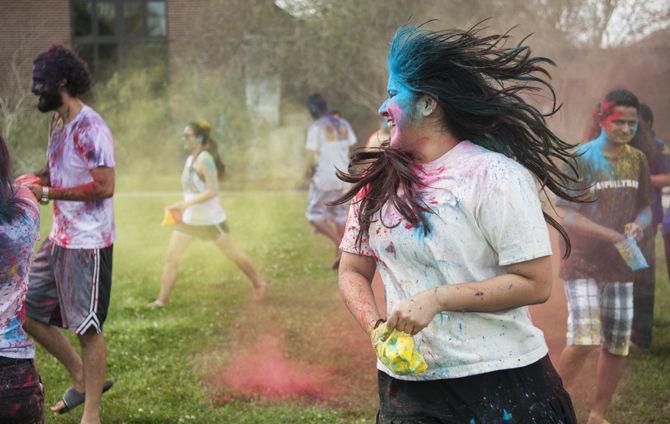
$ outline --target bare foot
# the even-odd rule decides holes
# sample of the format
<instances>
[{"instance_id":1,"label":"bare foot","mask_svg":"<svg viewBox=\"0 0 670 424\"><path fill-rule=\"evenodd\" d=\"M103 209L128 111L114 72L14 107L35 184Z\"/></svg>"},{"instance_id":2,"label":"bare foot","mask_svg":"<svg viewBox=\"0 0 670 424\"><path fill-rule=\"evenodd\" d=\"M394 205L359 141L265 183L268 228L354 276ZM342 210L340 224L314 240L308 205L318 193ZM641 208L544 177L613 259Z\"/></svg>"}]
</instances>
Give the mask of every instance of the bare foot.
<instances>
[{"instance_id":1,"label":"bare foot","mask_svg":"<svg viewBox=\"0 0 670 424\"><path fill-rule=\"evenodd\" d=\"M256 287L254 287L254 300L258 301L262 299L264 295L268 288L268 286L267 282L263 281L261 284Z\"/></svg>"},{"instance_id":2,"label":"bare foot","mask_svg":"<svg viewBox=\"0 0 670 424\"><path fill-rule=\"evenodd\" d=\"M588 419L587 424L611 424L601 416L592 412L591 414L590 412Z\"/></svg>"},{"instance_id":3,"label":"bare foot","mask_svg":"<svg viewBox=\"0 0 670 424\"><path fill-rule=\"evenodd\" d=\"M152 302L147 304L146 306L149 308L153 309L162 308L166 305L165 304L159 300L156 300Z\"/></svg>"}]
</instances>

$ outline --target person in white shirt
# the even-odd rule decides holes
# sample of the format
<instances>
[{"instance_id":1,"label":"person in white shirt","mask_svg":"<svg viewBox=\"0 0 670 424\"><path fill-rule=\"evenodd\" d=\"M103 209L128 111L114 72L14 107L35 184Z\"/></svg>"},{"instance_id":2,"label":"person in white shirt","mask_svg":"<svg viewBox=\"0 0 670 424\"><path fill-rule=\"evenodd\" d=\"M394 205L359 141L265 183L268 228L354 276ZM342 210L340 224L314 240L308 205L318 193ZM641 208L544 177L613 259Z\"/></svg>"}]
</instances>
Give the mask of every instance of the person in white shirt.
<instances>
[{"instance_id":1,"label":"person in white shirt","mask_svg":"<svg viewBox=\"0 0 670 424\"><path fill-rule=\"evenodd\" d=\"M573 199L563 184L567 177L553 161L574 162L569 145L558 138L546 125L542 114L517 94L525 90L529 81L546 84L541 77L548 60L531 56L527 46L507 49L501 45L506 36L480 34L479 29L436 31L403 26L395 33L388 57L388 97L378 110L390 125L390 144L378 150L357 152L352 159L352 173L341 176L353 186L339 202L353 200L341 247L343 251L339 272L339 289L347 307L377 346L376 328L383 323L370 284L376 268L382 277L388 314L385 327L413 335L416 348L428 364L427 370L419 374L397 373L377 361L380 403L378 422L541 423L576 423L572 403L550 361L543 333L530 320L527 305L545 302L550 295L553 279L551 238L557 233L549 230L547 222L565 235L563 228L541 209L539 181L561 198Z\"/></svg>"},{"instance_id":2,"label":"person in white shirt","mask_svg":"<svg viewBox=\"0 0 670 424\"><path fill-rule=\"evenodd\" d=\"M40 247L31 266L25 304L27 317L23 327L38 342L59 360L69 373L72 383L51 411L63 414L84 403L81 423L100 423L101 394L112 386L113 382L104 380L106 368L106 353L103 329L111 299L113 247L116 236L112 195L115 185L115 159L112 133L103 118L94 110L82 102L81 97L90 88L92 77L86 64L73 51L55 43L34 60L32 92L39 98L37 108L44 113L52 113L47 152L47 165L30 188L43 205L53 201L51 231ZM80 356L58 327L66 328L76 334L81 346Z\"/></svg>"},{"instance_id":3,"label":"person in white shirt","mask_svg":"<svg viewBox=\"0 0 670 424\"><path fill-rule=\"evenodd\" d=\"M225 168L220 158L216 144L211 135L211 126L206 120L198 119L185 127L182 137L184 149L190 152L185 164L181 179L185 199L167 207L168 212L178 216L177 225L173 232L168 246L158 299L146 305L151 308L164 307L168 302L177 279L179 263L191 241L198 239L213 242L225 256L236 264L245 274L253 286L255 300L260 300L264 295L268 285L258 272L250 258L238 249L230 234L227 217L219 199L219 182L223 177Z\"/></svg>"},{"instance_id":4,"label":"person in white shirt","mask_svg":"<svg viewBox=\"0 0 670 424\"><path fill-rule=\"evenodd\" d=\"M317 233L321 233L332 241L336 248L336 258L331 267L338 268L340 255L339 246L343 234L347 216L348 207L344 205L330 205L330 203L342 196L349 185L337 177L337 170L346 171L349 165L349 149L358 141L349 123L340 117L336 116L329 111L326 100L319 94L314 94L307 99L307 106L314 120L307 133L308 169L312 176L308 196L306 217Z\"/></svg>"}]
</instances>

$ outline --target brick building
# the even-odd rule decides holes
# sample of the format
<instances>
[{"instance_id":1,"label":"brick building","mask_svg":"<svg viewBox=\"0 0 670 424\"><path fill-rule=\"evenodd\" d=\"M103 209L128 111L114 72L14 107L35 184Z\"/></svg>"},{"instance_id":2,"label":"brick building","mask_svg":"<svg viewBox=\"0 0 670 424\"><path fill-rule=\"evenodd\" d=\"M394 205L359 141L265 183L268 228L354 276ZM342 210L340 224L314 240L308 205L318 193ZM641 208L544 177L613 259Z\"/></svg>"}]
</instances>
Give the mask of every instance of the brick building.
<instances>
[{"instance_id":1,"label":"brick building","mask_svg":"<svg viewBox=\"0 0 670 424\"><path fill-rule=\"evenodd\" d=\"M165 82L177 75L180 66L189 60L189 50L199 38L207 21L207 1L178 0L0 0L0 95L6 90L29 87L32 61L37 54L45 50L54 41L74 48L83 59L87 61L96 81L103 81L118 72L122 77L125 69L131 66L155 66L163 75L158 81ZM258 75L246 75L245 81L249 111L262 114L270 123L276 124L279 120L280 85L277 75L259 80ZM255 0L254 1L226 2L226 6L240 10L262 8L285 23L292 19L271 1ZM257 39L254 34L245 33L244 39ZM266 104L259 104L257 99L265 99ZM224 27L227 22L216 22Z\"/></svg>"},{"instance_id":2,"label":"brick building","mask_svg":"<svg viewBox=\"0 0 670 424\"><path fill-rule=\"evenodd\" d=\"M103 79L111 73L122 70L127 61L132 60L134 50L139 47L154 52L146 57L163 56L168 61L167 51L169 43L168 32L172 29L176 34L180 34L180 25L185 24L177 18L170 22L175 28L168 28L167 2L162 0L26 0L20 2L1 0L0 10L4 11L0 15L0 68L3 72L2 82L7 82L7 71L16 66L22 76L29 72L32 59L55 41L74 48L87 62L98 79ZM178 9L179 3L200 3L174 0L169 3Z\"/></svg>"}]
</instances>

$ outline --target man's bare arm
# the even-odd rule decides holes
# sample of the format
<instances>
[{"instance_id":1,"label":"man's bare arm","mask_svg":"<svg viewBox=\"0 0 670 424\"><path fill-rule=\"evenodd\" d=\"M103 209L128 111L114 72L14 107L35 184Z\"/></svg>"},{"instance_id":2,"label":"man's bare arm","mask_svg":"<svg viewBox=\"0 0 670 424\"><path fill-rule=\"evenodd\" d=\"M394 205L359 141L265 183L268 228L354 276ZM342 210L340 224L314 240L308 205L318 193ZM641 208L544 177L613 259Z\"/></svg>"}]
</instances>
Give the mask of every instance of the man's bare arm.
<instances>
[{"instance_id":1,"label":"man's bare arm","mask_svg":"<svg viewBox=\"0 0 670 424\"><path fill-rule=\"evenodd\" d=\"M49 187L49 199L54 200L83 201L93 201L108 198L113 196L115 184L115 177L114 168L104 167L98 167L90 171L93 181L89 183L78 186L66 188L55 188ZM31 185L30 188L39 199L42 195L42 185Z\"/></svg>"}]
</instances>

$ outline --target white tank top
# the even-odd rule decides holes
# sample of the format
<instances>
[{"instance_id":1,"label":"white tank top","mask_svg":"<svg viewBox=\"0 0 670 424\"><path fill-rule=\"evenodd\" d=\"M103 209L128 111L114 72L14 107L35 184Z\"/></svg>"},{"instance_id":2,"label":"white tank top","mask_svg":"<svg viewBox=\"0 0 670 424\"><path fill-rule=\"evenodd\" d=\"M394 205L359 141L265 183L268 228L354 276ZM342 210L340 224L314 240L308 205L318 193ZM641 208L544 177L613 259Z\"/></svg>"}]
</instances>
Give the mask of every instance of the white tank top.
<instances>
[{"instance_id":1,"label":"white tank top","mask_svg":"<svg viewBox=\"0 0 670 424\"><path fill-rule=\"evenodd\" d=\"M214 225L226 221L226 214L219 201L218 195L204 202L189 207L185 209L182 220L184 224L195 225ZM211 154L205 151L201 151L196 157L189 155L184 168L181 179L184 195L184 200L188 202L195 197L207 190L205 181L198 175L196 161L207 156L211 158Z\"/></svg>"}]
</instances>

